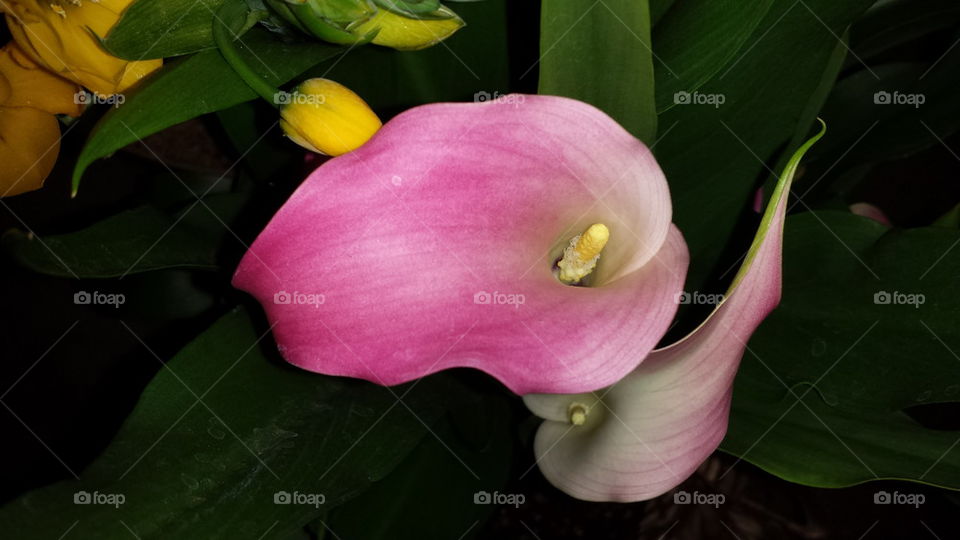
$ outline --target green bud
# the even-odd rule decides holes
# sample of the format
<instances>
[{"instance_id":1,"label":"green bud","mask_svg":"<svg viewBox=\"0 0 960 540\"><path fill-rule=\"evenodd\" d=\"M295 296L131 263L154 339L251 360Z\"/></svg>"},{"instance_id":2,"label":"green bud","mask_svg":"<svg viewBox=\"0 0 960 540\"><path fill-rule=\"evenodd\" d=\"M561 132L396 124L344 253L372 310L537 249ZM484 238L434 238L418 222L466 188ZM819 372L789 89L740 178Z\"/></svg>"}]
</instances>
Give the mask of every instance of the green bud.
<instances>
[{"instance_id":1,"label":"green bud","mask_svg":"<svg viewBox=\"0 0 960 540\"><path fill-rule=\"evenodd\" d=\"M376 5L399 15L415 18L419 15L429 14L440 10L441 5L439 0L374 0Z\"/></svg>"},{"instance_id":2,"label":"green bud","mask_svg":"<svg viewBox=\"0 0 960 540\"><path fill-rule=\"evenodd\" d=\"M453 12L441 4L439 0L265 0L266 4L278 15L302 32L331 43L345 45L358 45L372 42L376 44L403 50L418 49L428 47L444 39L463 26L463 21Z\"/></svg>"}]
</instances>

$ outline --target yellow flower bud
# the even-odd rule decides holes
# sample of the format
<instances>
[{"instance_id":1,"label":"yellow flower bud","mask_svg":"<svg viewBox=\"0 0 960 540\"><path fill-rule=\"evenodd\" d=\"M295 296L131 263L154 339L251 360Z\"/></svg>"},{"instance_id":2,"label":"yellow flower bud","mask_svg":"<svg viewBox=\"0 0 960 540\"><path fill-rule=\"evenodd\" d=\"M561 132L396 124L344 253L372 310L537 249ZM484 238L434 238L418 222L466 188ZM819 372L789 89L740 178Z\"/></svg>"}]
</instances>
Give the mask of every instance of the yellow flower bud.
<instances>
[{"instance_id":1,"label":"yellow flower bud","mask_svg":"<svg viewBox=\"0 0 960 540\"><path fill-rule=\"evenodd\" d=\"M8 26L13 38L33 60L55 73L100 94L109 95L122 91L162 65L161 59L132 62L114 57L104 50L95 36L106 36L132 0L5 0L0 3L0 12L5 12Z\"/></svg>"},{"instance_id":2,"label":"yellow flower bud","mask_svg":"<svg viewBox=\"0 0 960 540\"><path fill-rule=\"evenodd\" d=\"M363 99L348 88L334 81L314 77L303 82L291 93L279 93L276 100L281 106L281 125L287 137L306 149L326 155L335 156L351 152L365 143L378 131L382 124L380 120Z\"/></svg>"},{"instance_id":3,"label":"yellow flower bud","mask_svg":"<svg viewBox=\"0 0 960 540\"><path fill-rule=\"evenodd\" d=\"M375 44L401 50L417 50L427 48L445 39L464 26L464 21L451 10L442 6L436 13L437 18L415 19L401 16L385 9L380 9L373 17L352 29L353 33L357 35L365 35L369 32L379 29L372 41Z\"/></svg>"}]
</instances>

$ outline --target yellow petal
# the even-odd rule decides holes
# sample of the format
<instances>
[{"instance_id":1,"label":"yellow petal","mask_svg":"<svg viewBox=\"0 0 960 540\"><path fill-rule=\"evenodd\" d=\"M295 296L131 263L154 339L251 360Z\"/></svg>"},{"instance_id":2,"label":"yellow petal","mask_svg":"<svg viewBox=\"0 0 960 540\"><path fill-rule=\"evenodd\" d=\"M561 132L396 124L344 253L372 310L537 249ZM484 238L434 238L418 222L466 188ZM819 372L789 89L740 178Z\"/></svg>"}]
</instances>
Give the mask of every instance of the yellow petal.
<instances>
[{"instance_id":1,"label":"yellow petal","mask_svg":"<svg viewBox=\"0 0 960 540\"><path fill-rule=\"evenodd\" d=\"M282 104L281 113L281 127L290 139L309 150L333 156L340 155L354 150L369 140L383 124L362 98L345 86L327 79L315 78L302 82L292 93L283 93L278 101Z\"/></svg>"},{"instance_id":2,"label":"yellow petal","mask_svg":"<svg viewBox=\"0 0 960 540\"><path fill-rule=\"evenodd\" d=\"M131 62L113 56L107 53L91 33L104 37L116 23L121 12L130 4L130 0L82 0L75 2L57 0L42 2L27 0L4 0L0 5L0 10L6 12L8 26L14 39L30 57L50 70L95 92L107 95L123 91L138 80L162 65L162 59Z\"/></svg>"},{"instance_id":3,"label":"yellow petal","mask_svg":"<svg viewBox=\"0 0 960 540\"><path fill-rule=\"evenodd\" d=\"M450 17L445 19L410 19L382 9L369 20L350 31L356 35L363 35L380 28L373 40L374 44L385 46L401 50L416 50L429 47L445 39L464 26L464 21L451 10L442 6L439 11Z\"/></svg>"},{"instance_id":4,"label":"yellow petal","mask_svg":"<svg viewBox=\"0 0 960 540\"><path fill-rule=\"evenodd\" d=\"M59 123L54 115L31 108L21 107L0 107L0 163L4 163L0 170L0 198L39 189L55 164L60 146L60 134Z\"/></svg>"},{"instance_id":5,"label":"yellow petal","mask_svg":"<svg viewBox=\"0 0 960 540\"><path fill-rule=\"evenodd\" d=\"M0 49L0 78L4 79L3 89L0 89L0 106L9 107L28 107L41 110L51 114L65 114L78 117L83 110L76 97L81 88L76 85L47 71L32 60L13 42Z\"/></svg>"}]
</instances>

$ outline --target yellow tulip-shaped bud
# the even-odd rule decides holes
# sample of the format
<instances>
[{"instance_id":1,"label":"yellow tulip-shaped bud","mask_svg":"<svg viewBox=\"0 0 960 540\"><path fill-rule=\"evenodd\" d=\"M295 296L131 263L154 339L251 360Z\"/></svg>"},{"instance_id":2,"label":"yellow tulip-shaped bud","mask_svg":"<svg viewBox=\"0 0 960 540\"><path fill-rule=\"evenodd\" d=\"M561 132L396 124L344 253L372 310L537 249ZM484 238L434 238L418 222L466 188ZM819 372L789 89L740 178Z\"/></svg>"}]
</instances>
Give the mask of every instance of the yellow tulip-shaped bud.
<instances>
[{"instance_id":1,"label":"yellow tulip-shaped bud","mask_svg":"<svg viewBox=\"0 0 960 540\"><path fill-rule=\"evenodd\" d=\"M334 81L320 78L313 78L303 82L292 92L279 92L276 101L280 105L281 115L280 123L287 137L306 149L326 155L335 156L351 152L365 143L378 131L382 124L377 116L362 98L348 88Z\"/></svg>"}]
</instances>

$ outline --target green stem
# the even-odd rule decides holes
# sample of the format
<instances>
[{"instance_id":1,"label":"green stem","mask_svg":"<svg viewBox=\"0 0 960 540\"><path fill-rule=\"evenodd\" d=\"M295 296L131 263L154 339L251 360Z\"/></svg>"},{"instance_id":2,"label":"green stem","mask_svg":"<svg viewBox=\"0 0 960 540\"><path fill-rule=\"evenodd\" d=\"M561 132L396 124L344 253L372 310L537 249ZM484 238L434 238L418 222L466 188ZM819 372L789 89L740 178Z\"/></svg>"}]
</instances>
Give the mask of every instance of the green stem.
<instances>
[{"instance_id":1,"label":"green stem","mask_svg":"<svg viewBox=\"0 0 960 540\"><path fill-rule=\"evenodd\" d=\"M279 90L265 81L265 80L252 70L240 54L238 48L234 45L233 34L223 21L215 16L213 24L213 38L221 54L234 71L243 79L246 84L265 100L279 109L279 104L276 96Z\"/></svg>"}]
</instances>

